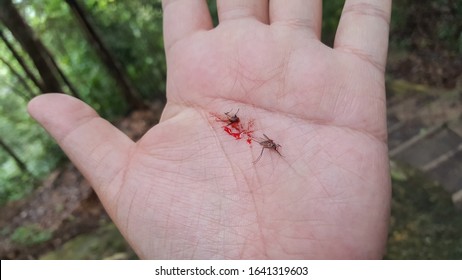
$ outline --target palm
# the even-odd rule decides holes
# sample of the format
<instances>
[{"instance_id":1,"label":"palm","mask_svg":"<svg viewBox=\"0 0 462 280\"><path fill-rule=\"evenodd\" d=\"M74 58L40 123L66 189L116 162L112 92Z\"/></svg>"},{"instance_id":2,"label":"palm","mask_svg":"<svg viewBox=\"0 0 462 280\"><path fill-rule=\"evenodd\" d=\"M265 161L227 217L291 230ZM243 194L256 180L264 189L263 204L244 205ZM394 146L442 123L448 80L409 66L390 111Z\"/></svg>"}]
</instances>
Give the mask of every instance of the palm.
<instances>
[{"instance_id":1,"label":"palm","mask_svg":"<svg viewBox=\"0 0 462 280\"><path fill-rule=\"evenodd\" d=\"M236 22L225 22L213 30L188 36L169 45L167 51L168 67L168 102L160 124L154 127L136 145L125 139L105 145L122 151L99 157L109 161L91 169L77 162L83 173L91 180L109 213L140 256L150 258L320 258L380 257L387 225L389 187L385 136L383 71L359 54L324 47L314 36L304 36L298 31L282 32L284 27L266 25L247 18ZM281 146L283 157L267 149L259 162L253 163L260 153L262 147L255 141L250 145L243 141L237 141L225 133L212 114L238 109L242 121L255 120L255 136L268 135Z\"/></svg>"}]
</instances>

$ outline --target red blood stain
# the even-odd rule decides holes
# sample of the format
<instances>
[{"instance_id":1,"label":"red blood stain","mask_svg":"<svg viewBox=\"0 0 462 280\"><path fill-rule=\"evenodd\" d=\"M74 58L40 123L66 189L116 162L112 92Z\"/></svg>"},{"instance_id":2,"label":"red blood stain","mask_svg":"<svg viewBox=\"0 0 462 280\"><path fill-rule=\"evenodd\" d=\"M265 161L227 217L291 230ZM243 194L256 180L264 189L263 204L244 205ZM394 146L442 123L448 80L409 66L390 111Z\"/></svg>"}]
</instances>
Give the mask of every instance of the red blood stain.
<instances>
[{"instance_id":1,"label":"red blood stain","mask_svg":"<svg viewBox=\"0 0 462 280\"><path fill-rule=\"evenodd\" d=\"M245 139L248 144L252 144L252 134L254 131L254 120L250 120L244 123L239 117L236 121L230 122L229 115L221 116L215 113L210 114L215 117L217 123L226 123L222 127L225 132L232 137L237 140Z\"/></svg>"},{"instance_id":2,"label":"red blood stain","mask_svg":"<svg viewBox=\"0 0 462 280\"><path fill-rule=\"evenodd\" d=\"M242 135L242 132L241 131L237 129L233 129L227 126L224 126L223 128L225 132L232 136L237 140L241 139Z\"/></svg>"}]
</instances>

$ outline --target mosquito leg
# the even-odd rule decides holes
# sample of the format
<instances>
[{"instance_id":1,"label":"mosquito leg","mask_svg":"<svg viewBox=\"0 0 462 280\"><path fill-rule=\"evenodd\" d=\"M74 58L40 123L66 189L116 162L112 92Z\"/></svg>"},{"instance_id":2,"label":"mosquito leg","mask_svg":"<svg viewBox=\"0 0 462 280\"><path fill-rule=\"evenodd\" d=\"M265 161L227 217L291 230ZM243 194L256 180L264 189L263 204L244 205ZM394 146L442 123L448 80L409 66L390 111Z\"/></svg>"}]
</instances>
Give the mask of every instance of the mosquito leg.
<instances>
[{"instance_id":1,"label":"mosquito leg","mask_svg":"<svg viewBox=\"0 0 462 280\"><path fill-rule=\"evenodd\" d=\"M262 155L264 151L265 147L262 147L261 153L260 154L258 158L253 162L254 164L258 162L262 156Z\"/></svg>"},{"instance_id":2,"label":"mosquito leg","mask_svg":"<svg viewBox=\"0 0 462 280\"><path fill-rule=\"evenodd\" d=\"M281 154L277 148L273 149L282 157L284 156ZM277 147L282 147L280 145Z\"/></svg>"}]
</instances>

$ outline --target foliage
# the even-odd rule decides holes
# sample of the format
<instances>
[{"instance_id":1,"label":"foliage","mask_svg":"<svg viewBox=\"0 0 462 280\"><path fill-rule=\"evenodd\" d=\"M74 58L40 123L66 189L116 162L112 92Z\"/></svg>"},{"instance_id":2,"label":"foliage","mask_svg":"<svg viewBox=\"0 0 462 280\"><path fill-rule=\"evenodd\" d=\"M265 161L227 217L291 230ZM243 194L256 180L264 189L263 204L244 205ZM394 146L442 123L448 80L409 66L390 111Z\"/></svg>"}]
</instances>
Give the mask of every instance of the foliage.
<instances>
[{"instance_id":1,"label":"foliage","mask_svg":"<svg viewBox=\"0 0 462 280\"><path fill-rule=\"evenodd\" d=\"M90 16L96 26L100 30L99 34L105 34L103 38L112 51L123 64L130 77L141 92L146 99L161 98L165 92L166 65L163 47L162 28L162 13L160 0L154 1L113 1L87 0L86 2Z\"/></svg>"},{"instance_id":2,"label":"foliage","mask_svg":"<svg viewBox=\"0 0 462 280\"><path fill-rule=\"evenodd\" d=\"M0 205L10 200L18 199L33 189L36 182L35 178L39 178L48 174L48 173L62 157L62 153L55 149L52 149L55 145L42 129L37 126L34 121L29 118L26 109L26 105L24 100L16 95L10 90L0 88L0 131L4 132L1 136L4 142L18 154L23 162L25 162L29 173L23 172L16 164L13 159L6 154L3 150L0 150ZM9 79L5 76L0 76L0 78ZM49 155L52 150L52 156Z\"/></svg>"},{"instance_id":3,"label":"foliage","mask_svg":"<svg viewBox=\"0 0 462 280\"><path fill-rule=\"evenodd\" d=\"M56 0L22 0L14 2L21 13L37 35L50 51L59 66L83 99L99 112L105 118L114 119L124 114L127 108L115 83L106 71L95 51L88 43L65 2ZM166 69L163 49L161 7L160 1L97 1L79 1L84 4L91 20L103 40L124 67L133 83L146 99L164 98L165 82ZM62 154L57 146L27 114L26 109L30 93L18 80L5 65L0 64L0 129L2 137L26 164L32 174L26 174L20 170L4 151L0 151L0 204L20 198L34 188L35 178L39 179L48 174L62 158ZM25 77L22 69L4 45L0 41L0 57L6 60ZM22 51L9 32L3 31L32 70L36 72L27 54ZM39 92L33 83L27 80L28 87Z\"/></svg>"},{"instance_id":4,"label":"foliage","mask_svg":"<svg viewBox=\"0 0 462 280\"><path fill-rule=\"evenodd\" d=\"M130 248L113 223L109 223L104 225L92 233L81 235L67 242L57 250L47 253L39 258L41 259L52 260L60 259L71 260L75 259L79 260L100 259L135 259L137 258L135 254Z\"/></svg>"},{"instance_id":5,"label":"foliage","mask_svg":"<svg viewBox=\"0 0 462 280\"><path fill-rule=\"evenodd\" d=\"M42 229L37 225L32 224L32 225L25 226L19 227L11 234L10 239L15 243L20 245L29 246L39 244L49 240L52 238L52 234L49 230Z\"/></svg>"},{"instance_id":6,"label":"foliage","mask_svg":"<svg viewBox=\"0 0 462 280\"><path fill-rule=\"evenodd\" d=\"M33 28L35 32L53 55L59 66L77 90L83 100L89 104L103 116L111 118L121 114L126 109L122 99L114 82L105 71L104 67L93 49L87 42L75 19L70 12L68 6L64 1L46 0L37 1L27 0L23 0L18 7L21 8L26 19Z\"/></svg>"},{"instance_id":7,"label":"foliage","mask_svg":"<svg viewBox=\"0 0 462 280\"><path fill-rule=\"evenodd\" d=\"M322 41L329 46L333 46L335 35L341 14L344 2L344 0L333 0L329 1L324 1L323 4L324 5L323 10Z\"/></svg>"},{"instance_id":8,"label":"foliage","mask_svg":"<svg viewBox=\"0 0 462 280\"><path fill-rule=\"evenodd\" d=\"M449 194L440 186L429 180L420 173L414 170L403 167L394 167L392 170L393 184L393 193L391 226L389 235L387 259L462 259L462 216L456 210L453 205Z\"/></svg>"},{"instance_id":9,"label":"foliage","mask_svg":"<svg viewBox=\"0 0 462 280\"><path fill-rule=\"evenodd\" d=\"M393 12L393 19L391 23L391 32L394 36L391 37L391 43L392 47L398 47L412 50L421 47L429 48L434 50L441 51L445 50L462 53L462 21L459 20L462 18L462 0L432 0L420 1L402 0L400 1L394 1Z\"/></svg>"}]
</instances>

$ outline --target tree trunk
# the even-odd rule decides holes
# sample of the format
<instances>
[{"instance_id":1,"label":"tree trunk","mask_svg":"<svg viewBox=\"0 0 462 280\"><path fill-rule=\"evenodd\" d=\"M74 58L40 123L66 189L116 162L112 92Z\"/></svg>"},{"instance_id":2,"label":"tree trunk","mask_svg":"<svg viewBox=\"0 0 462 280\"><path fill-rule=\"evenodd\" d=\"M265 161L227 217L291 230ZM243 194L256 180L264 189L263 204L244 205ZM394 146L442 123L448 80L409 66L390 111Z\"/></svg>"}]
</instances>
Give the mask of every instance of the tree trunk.
<instances>
[{"instance_id":1,"label":"tree trunk","mask_svg":"<svg viewBox=\"0 0 462 280\"><path fill-rule=\"evenodd\" d=\"M52 64L55 68L65 85L67 86L70 91L71 95L72 95L77 98L81 99L80 95L77 90L66 76L59 66L58 65L52 55L47 48L45 50Z\"/></svg>"},{"instance_id":2,"label":"tree trunk","mask_svg":"<svg viewBox=\"0 0 462 280\"><path fill-rule=\"evenodd\" d=\"M0 147L2 147L6 152L9 156L11 156L19 168L24 172L31 174L27 168L27 167L24 162L20 159L12 149L0 138Z\"/></svg>"},{"instance_id":3,"label":"tree trunk","mask_svg":"<svg viewBox=\"0 0 462 280\"><path fill-rule=\"evenodd\" d=\"M35 75L25 62L21 55L17 52L15 48L8 40L4 35L1 29L0 32L0 38L5 44L12 54L13 56L18 62L19 63L29 79L43 92L45 91L43 84L37 79Z\"/></svg>"},{"instance_id":4,"label":"tree trunk","mask_svg":"<svg viewBox=\"0 0 462 280\"><path fill-rule=\"evenodd\" d=\"M132 109L145 108L146 106L143 102L137 90L131 83L123 68L113 56L98 35L92 25L91 25L83 8L76 0L65 0L71 9L85 34L88 40L94 47L106 68L121 90L126 101Z\"/></svg>"},{"instance_id":5,"label":"tree trunk","mask_svg":"<svg viewBox=\"0 0 462 280\"><path fill-rule=\"evenodd\" d=\"M33 31L21 16L20 14L13 4L11 0L0 0L0 21L10 30L13 35L30 57L35 65L42 79L44 92L63 92L59 81L57 70L54 66L48 55L45 47L35 35Z\"/></svg>"}]
</instances>

